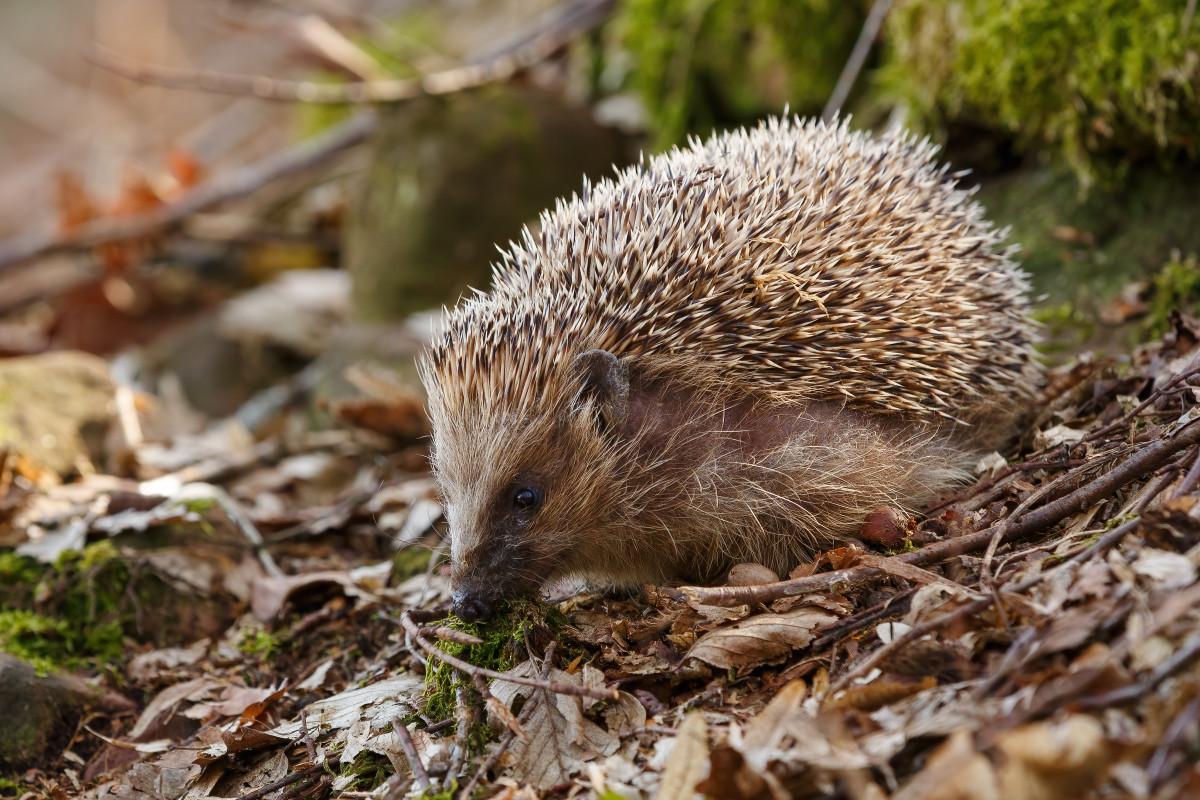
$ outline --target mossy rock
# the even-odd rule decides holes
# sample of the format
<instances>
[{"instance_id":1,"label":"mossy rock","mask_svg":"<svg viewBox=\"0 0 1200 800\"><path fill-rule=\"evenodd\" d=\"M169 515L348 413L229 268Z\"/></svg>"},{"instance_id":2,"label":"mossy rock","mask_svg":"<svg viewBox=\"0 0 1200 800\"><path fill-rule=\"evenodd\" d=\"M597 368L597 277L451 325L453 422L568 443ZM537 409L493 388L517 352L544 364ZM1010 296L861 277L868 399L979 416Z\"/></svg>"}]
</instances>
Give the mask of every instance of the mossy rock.
<instances>
[{"instance_id":1,"label":"mossy rock","mask_svg":"<svg viewBox=\"0 0 1200 800\"><path fill-rule=\"evenodd\" d=\"M81 461L94 459L97 442L102 442L110 417L110 405L114 396L114 385L110 377L108 363L100 358L82 352L64 351L0 361L0 448L10 448L43 468L63 475L74 470Z\"/></svg>"},{"instance_id":2,"label":"mossy rock","mask_svg":"<svg viewBox=\"0 0 1200 800\"><path fill-rule=\"evenodd\" d=\"M135 708L134 704L121 696L93 689L82 679L74 676L54 674L41 676L35 667L10 655L0 653L0 709L4 710L4 724L0 725L0 771L19 773L37 765L49 755L56 754L54 747L65 745L73 733L80 717L90 708L102 707L110 711L129 711Z\"/></svg>"},{"instance_id":3,"label":"mossy rock","mask_svg":"<svg viewBox=\"0 0 1200 800\"><path fill-rule=\"evenodd\" d=\"M351 208L347 225L346 262L355 280L354 299L357 316L366 321L381 321L454 302L472 288L487 289L496 246L519 237L522 225L532 222L559 197L580 191L583 176L601 177L623 158L618 135L595 124L587 107L574 107L551 95L521 86L493 86L442 97L427 97L382 111L369 168Z\"/></svg>"}]
</instances>

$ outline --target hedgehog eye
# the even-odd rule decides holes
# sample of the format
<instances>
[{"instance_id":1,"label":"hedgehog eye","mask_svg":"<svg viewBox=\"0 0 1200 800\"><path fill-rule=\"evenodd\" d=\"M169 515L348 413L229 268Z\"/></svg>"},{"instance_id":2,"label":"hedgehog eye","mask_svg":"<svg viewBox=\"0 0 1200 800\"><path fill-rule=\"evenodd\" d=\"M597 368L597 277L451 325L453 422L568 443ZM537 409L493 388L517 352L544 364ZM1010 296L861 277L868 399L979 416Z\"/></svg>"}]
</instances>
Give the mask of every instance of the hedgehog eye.
<instances>
[{"instance_id":1,"label":"hedgehog eye","mask_svg":"<svg viewBox=\"0 0 1200 800\"><path fill-rule=\"evenodd\" d=\"M539 491L532 487L527 486L518 489L515 494L513 500L514 507L519 511L529 511L534 509L541 503L541 495Z\"/></svg>"}]
</instances>

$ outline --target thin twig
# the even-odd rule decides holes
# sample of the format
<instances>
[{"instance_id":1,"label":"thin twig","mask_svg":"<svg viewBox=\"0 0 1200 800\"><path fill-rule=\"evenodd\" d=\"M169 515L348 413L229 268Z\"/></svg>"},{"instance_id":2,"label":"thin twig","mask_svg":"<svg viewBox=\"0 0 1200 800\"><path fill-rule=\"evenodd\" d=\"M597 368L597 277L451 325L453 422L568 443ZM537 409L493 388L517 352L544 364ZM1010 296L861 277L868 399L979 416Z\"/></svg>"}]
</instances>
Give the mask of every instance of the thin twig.
<instances>
[{"instance_id":1,"label":"thin twig","mask_svg":"<svg viewBox=\"0 0 1200 800\"><path fill-rule=\"evenodd\" d=\"M577 36L603 21L613 6L612 0L584 0L562 5L568 10L512 48L503 48L486 62L467 65L410 79L387 79L335 84L275 79L266 76L229 74L181 69L141 63L97 45L88 59L103 69L134 81L173 88L239 96L249 96L272 101L324 104L394 103L426 96L444 95L506 80L545 60Z\"/></svg>"},{"instance_id":2,"label":"thin twig","mask_svg":"<svg viewBox=\"0 0 1200 800\"><path fill-rule=\"evenodd\" d=\"M1179 498L1192 492L1200 481L1200 449L1198 449L1195 459L1181 484L1173 494L1173 498Z\"/></svg>"},{"instance_id":3,"label":"thin twig","mask_svg":"<svg viewBox=\"0 0 1200 800\"><path fill-rule=\"evenodd\" d=\"M427 654L452 666L478 680L485 677L517 684L530 686L547 690L559 694L594 698L598 700L615 700L619 698L618 689L599 690L580 685L563 684L502 673L476 666L457 658L434 646L422 634L422 630L413 619L410 608L401 614L400 620L403 627L424 650Z\"/></svg>"},{"instance_id":4,"label":"thin twig","mask_svg":"<svg viewBox=\"0 0 1200 800\"><path fill-rule=\"evenodd\" d=\"M306 750L307 757L310 762L315 762L317 757L315 747L310 734L307 722L307 708L301 709L301 727Z\"/></svg>"},{"instance_id":5,"label":"thin twig","mask_svg":"<svg viewBox=\"0 0 1200 800\"><path fill-rule=\"evenodd\" d=\"M884 602L851 616L816 630L823 635L813 641L810 647L810 652L818 652L847 633L860 629L888 616L906 613L912 598L918 589L912 588L892 597Z\"/></svg>"},{"instance_id":6,"label":"thin twig","mask_svg":"<svg viewBox=\"0 0 1200 800\"><path fill-rule=\"evenodd\" d=\"M1166 661L1153 671L1147 680L1100 695L1081 699L1078 704L1080 708L1087 709L1102 708L1138 699L1151 691L1172 674L1200 654L1200 628L1197 628L1186 642Z\"/></svg>"},{"instance_id":7,"label":"thin twig","mask_svg":"<svg viewBox=\"0 0 1200 800\"><path fill-rule=\"evenodd\" d=\"M187 217L215 205L244 197L282 177L320 164L332 156L365 140L375 129L378 119L373 111L364 111L324 132L239 169L218 176L192 189L175 200L145 213L123 217L110 217L96 220L65 231L38 231L0 241L0 272L40 256L67 250L84 249L111 242L134 239L166 232L180 223Z\"/></svg>"},{"instance_id":8,"label":"thin twig","mask_svg":"<svg viewBox=\"0 0 1200 800\"><path fill-rule=\"evenodd\" d=\"M480 766L471 779L458 795L457 800L470 800L471 796L475 789L491 769L496 765L518 735L510 730L506 734L499 746ZM530 720L539 702L543 699L537 693L527 699L517 718L518 725L522 726ZM546 682L553 665L553 656L557 643L552 641L545 652L540 678L541 682Z\"/></svg>"},{"instance_id":9,"label":"thin twig","mask_svg":"<svg viewBox=\"0 0 1200 800\"><path fill-rule=\"evenodd\" d=\"M1200 717L1200 698L1194 698L1172 721L1162 740L1151 759L1147 767L1147 771L1152 789L1157 788L1163 777L1163 773L1167 766L1170 754L1183 738L1186 731L1193 727Z\"/></svg>"},{"instance_id":10,"label":"thin twig","mask_svg":"<svg viewBox=\"0 0 1200 800\"><path fill-rule=\"evenodd\" d=\"M397 715L391 719L395 735L412 769L417 788L423 791L431 786L428 774L420 757L416 750L415 745L402 719Z\"/></svg>"},{"instance_id":11,"label":"thin twig","mask_svg":"<svg viewBox=\"0 0 1200 800\"><path fill-rule=\"evenodd\" d=\"M885 18L892 4L892 0L875 0L849 58L822 113L822 120L828 123L839 113L849 94L863 66Z\"/></svg>"},{"instance_id":12,"label":"thin twig","mask_svg":"<svg viewBox=\"0 0 1200 800\"><path fill-rule=\"evenodd\" d=\"M340 755L334 755L324 762L317 764L291 774L275 782L243 795L239 796L236 800L258 800L280 789L291 785L328 768L336 767L340 761Z\"/></svg>"}]
</instances>

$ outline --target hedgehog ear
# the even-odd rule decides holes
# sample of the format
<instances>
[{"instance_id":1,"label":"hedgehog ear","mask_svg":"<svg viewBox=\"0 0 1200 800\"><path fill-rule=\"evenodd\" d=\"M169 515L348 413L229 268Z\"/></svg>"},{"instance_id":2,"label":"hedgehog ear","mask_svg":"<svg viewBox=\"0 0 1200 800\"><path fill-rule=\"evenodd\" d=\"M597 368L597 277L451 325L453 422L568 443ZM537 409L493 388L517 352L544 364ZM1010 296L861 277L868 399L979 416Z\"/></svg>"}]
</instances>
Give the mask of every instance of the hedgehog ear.
<instances>
[{"instance_id":1,"label":"hedgehog ear","mask_svg":"<svg viewBox=\"0 0 1200 800\"><path fill-rule=\"evenodd\" d=\"M629 387L628 372L613 354L605 350L595 349L580 354L574 359L573 366L581 384L580 397L595 399L600 411L600 422L603 429L612 430L624 419L628 407Z\"/></svg>"}]
</instances>

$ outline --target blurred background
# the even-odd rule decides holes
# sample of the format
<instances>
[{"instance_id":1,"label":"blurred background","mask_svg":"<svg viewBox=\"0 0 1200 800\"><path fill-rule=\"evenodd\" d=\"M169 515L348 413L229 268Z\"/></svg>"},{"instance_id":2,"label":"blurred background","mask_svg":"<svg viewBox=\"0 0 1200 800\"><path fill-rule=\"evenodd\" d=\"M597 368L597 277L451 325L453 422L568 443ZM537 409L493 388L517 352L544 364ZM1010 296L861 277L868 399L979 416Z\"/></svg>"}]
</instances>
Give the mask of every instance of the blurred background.
<instances>
[{"instance_id":1,"label":"blurred background","mask_svg":"<svg viewBox=\"0 0 1200 800\"><path fill-rule=\"evenodd\" d=\"M218 311L231 296L295 270L339 270L283 280L280 291L319 315L381 323L452 302L469 286L486 287L494 245L516 237L553 199L646 153L784 111L818 116L827 105L873 5L829 0L454 0L9 0L0 6L0 238L0 351L12 355L69 347L103 355L136 354L129 369L147 379L178 373L187 399L209 414L228 413L253 392L317 355L331 340L294 320L288 331L254 304L237 315ZM856 128L905 128L938 141L999 227L1008 227L1039 295L1049 354L1121 347L1164 330L1166 311L1199 293L1200 209L1196 180L1200 27L1187 0L880 0L875 12L882 24L842 106ZM462 78L464 67L494 65L508 55L518 64L434 96L413 96L404 83L432 74ZM255 356L257 378L223 396L212 374L237 368L247 337L283 346ZM365 85L401 91L397 103L340 103Z\"/></svg>"}]
</instances>

